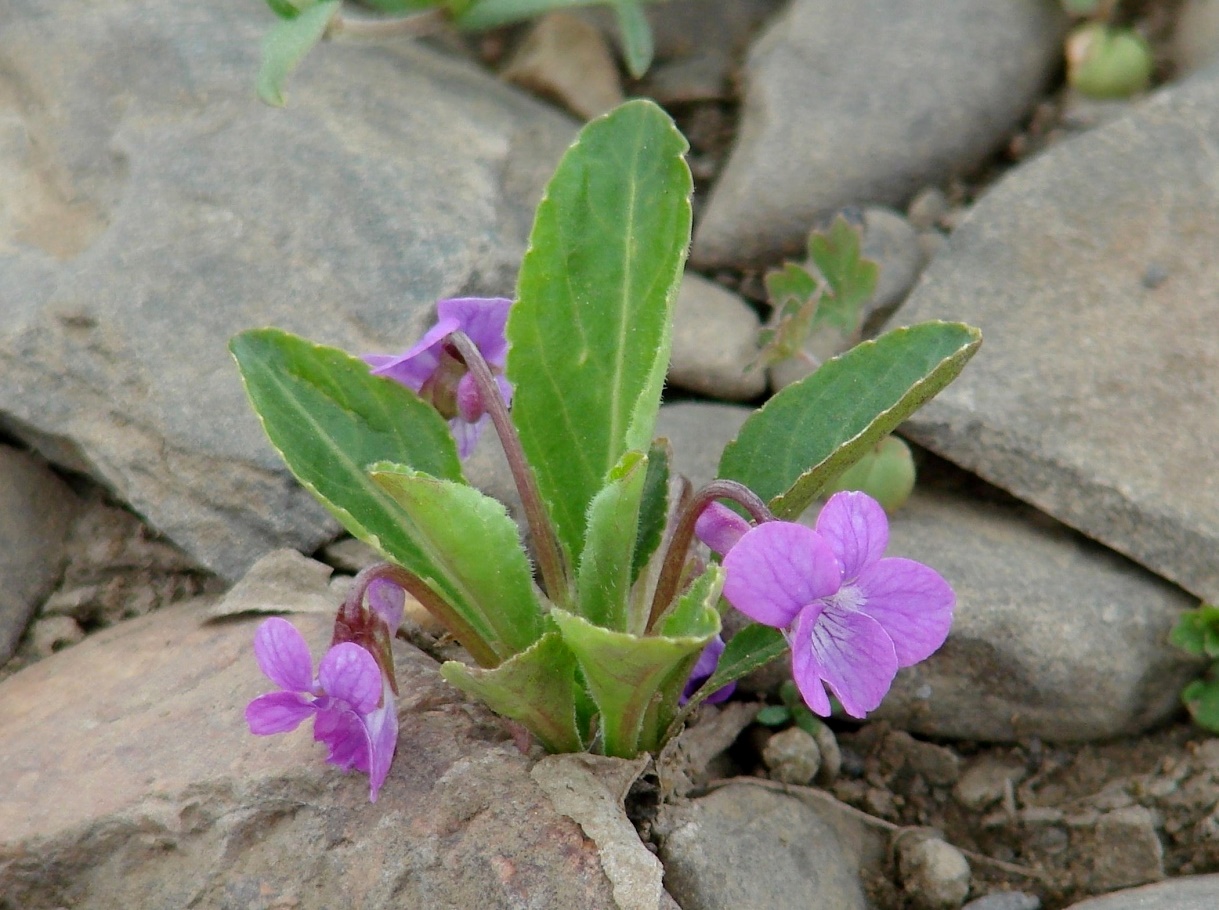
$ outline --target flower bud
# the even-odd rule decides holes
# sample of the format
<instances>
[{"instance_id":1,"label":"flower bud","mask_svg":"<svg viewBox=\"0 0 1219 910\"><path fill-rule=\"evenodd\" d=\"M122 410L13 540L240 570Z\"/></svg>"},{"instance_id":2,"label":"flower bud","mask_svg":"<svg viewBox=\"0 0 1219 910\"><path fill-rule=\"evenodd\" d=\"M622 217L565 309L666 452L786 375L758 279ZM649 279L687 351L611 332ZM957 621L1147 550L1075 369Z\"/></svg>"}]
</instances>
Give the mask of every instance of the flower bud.
<instances>
[{"instance_id":1,"label":"flower bud","mask_svg":"<svg viewBox=\"0 0 1219 910\"><path fill-rule=\"evenodd\" d=\"M1150 82L1153 65L1152 51L1144 39L1130 29L1117 29L1101 23L1091 23L1078 27L1067 39L1066 50L1069 84L1084 95L1096 98L1125 98L1146 90Z\"/></svg>"}]
</instances>

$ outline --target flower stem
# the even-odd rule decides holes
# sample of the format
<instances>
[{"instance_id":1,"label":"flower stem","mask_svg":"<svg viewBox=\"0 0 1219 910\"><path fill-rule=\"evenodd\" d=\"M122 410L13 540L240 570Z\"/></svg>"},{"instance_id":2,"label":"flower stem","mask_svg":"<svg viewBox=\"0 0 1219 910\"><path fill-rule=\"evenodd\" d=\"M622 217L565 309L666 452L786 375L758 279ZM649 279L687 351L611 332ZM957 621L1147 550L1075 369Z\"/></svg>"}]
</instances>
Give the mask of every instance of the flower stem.
<instances>
[{"instance_id":1,"label":"flower stem","mask_svg":"<svg viewBox=\"0 0 1219 910\"><path fill-rule=\"evenodd\" d=\"M487 642L439 595L416 575L401 567L388 563L378 563L361 570L354 579L336 620L335 640L354 640L349 638L340 639L340 626L345 625L349 631L357 632L363 624L364 599L371 583L377 580L386 580L401 587L442 623L459 643L466 649L481 667L495 667L502 661Z\"/></svg>"},{"instance_id":2,"label":"flower stem","mask_svg":"<svg viewBox=\"0 0 1219 910\"><path fill-rule=\"evenodd\" d=\"M655 591L646 628L649 633L662 617L677 596L684 564L694 536L696 522L703 509L713 500L728 499L742 506L757 523L774 520L775 516L758 496L738 481L715 480L698 490L684 508L668 544Z\"/></svg>"},{"instance_id":3,"label":"flower stem","mask_svg":"<svg viewBox=\"0 0 1219 910\"><path fill-rule=\"evenodd\" d=\"M404 35L410 37L421 37L437 33L446 27L450 21L448 14L442 9L437 8L406 16L390 18L370 18L345 16L340 12L332 19L327 31L327 36L332 37L342 34L363 38L373 38Z\"/></svg>"},{"instance_id":4,"label":"flower stem","mask_svg":"<svg viewBox=\"0 0 1219 910\"><path fill-rule=\"evenodd\" d=\"M533 539L539 567L547 594L556 605L567 610L572 610L572 592L569 572L553 526L508 410L489 367L478 348L465 333L458 331L447 336L461 356L478 386L483 406L494 424L519 493Z\"/></svg>"}]
</instances>

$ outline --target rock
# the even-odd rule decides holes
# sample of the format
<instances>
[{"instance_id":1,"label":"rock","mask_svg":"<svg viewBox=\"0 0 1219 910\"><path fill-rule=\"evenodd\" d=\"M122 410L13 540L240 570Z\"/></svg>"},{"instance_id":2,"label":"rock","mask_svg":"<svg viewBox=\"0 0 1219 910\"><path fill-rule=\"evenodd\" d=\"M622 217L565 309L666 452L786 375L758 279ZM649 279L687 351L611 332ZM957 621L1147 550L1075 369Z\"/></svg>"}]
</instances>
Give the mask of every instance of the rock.
<instances>
[{"instance_id":1,"label":"rock","mask_svg":"<svg viewBox=\"0 0 1219 910\"><path fill-rule=\"evenodd\" d=\"M962 910L1041 910L1042 905L1040 899L1034 895L1023 892L1009 891L1007 892L995 892L965 904Z\"/></svg>"},{"instance_id":2,"label":"rock","mask_svg":"<svg viewBox=\"0 0 1219 910\"><path fill-rule=\"evenodd\" d=\"M225 343L242 329L273 324L354 352L402 350L423 332L438 297L510 293L540 191L575 131L571 121L467 64L415 43L326 43L311 53L291 83L287 110L265 108L253 98L260 41L271 20L246 0L219 0L189 10L167 0L95 5L34 0L0 10L1 96L0 181L0 278L0 296L8 307L0 329L0 409L10 431L61 465L90 474L206 567L234 581L262 554L286 545L309 553L336 534L336 522L288 476L250 409Z\"/></svg>"},{"instance_id":3,"label":"rock","mask_svg":"<svg viewBox=\"0 0 1219 910\"><path fill-rule=\"evenodd\" d=\"M13 655L22 636L42 601L50 594L58 581L66 559L65 542L72 519L79 506L75 495L46 465L31 455L0 444L0 665Z\"/></svg>"},{"instance_id":4,"label":"rock","mask_svg":"<svg viewBox=\"0 0 1219 910\"><path fill-rule=\"evenodd\" d=\"M1219 485L1208 481L1219 473L1219 366L1219 336L1210 329L1219 318L1219 260L1212 254L1219 243L1218 197L1209 151L1219 142L1219 70L1212 69L1139 105L1127 117L1054 147L1017 169L983 196L927 270L900 314L904 323L944 317L981 326L985 340L982 352L949 387L907 423L904 434L1208 600L1219 599Z\"/></svg>"},{"instance_id":5,"label":"rock","mask_svg":"<svg viewBox=\"0 0 1219 910\"><path fill-rule=\"evenodd\" d=\"M1152 813L1143 806L1133 805L1106 813L1100 817L1093 832L1094 843L1088 851L1094 861L1088 889L1097 893L1159 880L1164 877L1163 847L1158 835Z\"/></svg>"},{"instance_id":6,"label":"rock","mask_svg":"<svg viewBox=\"0 0 1219 910\"><path fill-rule=\"evenodd\" d=\"M1178 76L1190 75L1219 59L1219 4L1213 0L1185 0L1178 13L1172 41L1172 55Z\"/></svg>"},{"instance_id":7,"label":"rock","mask_svg":"<svg viewBox=\"0 0 1219 910\"><path fill-rule=\"evenodd\" d=\"M842 769L843 757L834 732L824 723L817 723L814 728L813 737L818 747L821 760L821 766L816 778L816 782L824 787L830 785L837 779Z\"/></svg>"},{"instance_id":8,"label":"rock","mask_svg":"<svg viewBox=\"0 0 1219 910\"><path fill-rule=\"evenodd\" d=\"M960 774L960 759L951 749L918 740L903 731L889 731L885 736L879 751L881 771L888 776L906 770L922 776L928 784L935 786L951 786L957 782Z\"/></svg>"},{"instance_id":9,"label":"rock","mask_svg":"<svg viewBox=\"0 0 1219 910\"><path fill-rule=\"evenodd\" d=\"M818 910L865 910L866 905L858 875L858 859L851 856L833 828L809 806L792 797L745 783L731 783L682 807L662 843L660 855L665 866L665 887L683 908L705 910L738 910L745 907L764 907L774 910L809 907L810 895L816 895Z\"/></svg>"},{"instance_id":10,"label":"rock","mask_svg":"<svg viewBox=\"0 0 1219 910\"><path fill-rule=\"evenodd\" d=\"M602 34L596 27L569 12L555 11L542 16L534 23L500 75L506 80L543 96L552 98L585 119L592 119L624 101L618 69Z\"/></svg>"},{"instance_id":11,"label":"rock","mask_svg":"<svg viewBox=\"0 0 1219 910\"><path fill-rule=\"evenodd\" d=\"M1210 910L1219 905L1219 874L1183 877L1141 887L1119 891L1072 904L1067 910Z\"/></svg>"},{"instance_id":12,"label":"rock","mask_svg":"<svg viewBox=\"0 0 1219 910\"><path fill-rule=\"evenodd\" d=\"M691 402L662 405L659 413L656 435L670 439L674 452L674 469L688 478L696 489L716 478L721 451L734 437L753 409L742 406Z\"/></svg>"},{"instance_id":13,"label":"rock","mask_svg":"<svg viewBox=\"0 0 1219 910\"><path fill-rule=\"evenodd\" d=\"M1026 113L1059 66L1065 18L1057 5L1028 0L996 6L986 0L940 0L912 5L896 0L869 0L845 6L832 0L797 0L756 40L745 63L743 112L736 146L713 192L695 236L692 259L700 268L761 264L800 247L815 218L848 204L904 205L919 188L977 164L995 148Z\"/></svg>"},{"instance_id":14,"label":"rock","mask_svg":"<svg viewBox=\"0 0 1219 910\"><path fill-rule=\"evenodd\" d=\"M1004 758L986 755L981 758L962 773L953 791L956 801L971 811L977 812L985 809L1003 799L1007 793L1027 775L1026 764L1014 758Z\"/></svg>"},{"instance_id":15,"label":"rock","mask_svg":"<svg viewBox=\"0 0 1219 910\"><path fill-rule=\"evenodd\" d=\"M33 654L40 659L80 642L86 635L74 617L62 615L53 615L36 620L31 634Z\"/></svg>"},{"instance_id":16,"label":"rock","mask_svg":"<svg viewBox=\"0 0 1219 910\"><path fill-rule=\"evenodd\" d=\"M978 491L956 490L926 473L908 503L892 518L889 555L909 557L929 564L950 581L958 597L953 627L945 646L923 663L900 671L891 691L873 717L922 735L1001 742L1036 736L1049 741L1082 741L1138 733L1173 716L1179 709L1180 688L1201 669L1199 662L1167 644L1168 633L1181 611L1195 605L1188 595L1118 556L1023 507L983 497Z\"/></svg>"},{"instance_id":17,"label":"rock","mask_svg":"<svg viewBox=\"0 0 1219 910\"><path fill-rule=\"evenodd\" d=\"M950 204L944 192L937 187L927 187L918 192L908 205L906 215L909 223L918 231L925 231L939 228L950 210Z\"/></svg>"},{"instance_id":18,"label":"rock","mask_svg":"<svg viewBox=\"0 0 1219 910\"><path fill-rule=\"evenodd\" d=\"M382 557L370 546L355 538L345 537L324 546L319 553L320 560L340 571L355 574L364 569L383 561Z\"/></svg>"},{"instance_id":19,"label":"rock","mask_svg":"<svg viewBox=\"0 0 1219 910\"><path fill-rule=\"evenodd\" d=\"M769 736L762 753L763 762L769 770L771 779L784 783L804 786L810 784L818 773L821 765L820 749L815 739L801 728L794 726Z\"/></svg>"},{"instance_id":20,"label":"rock","mask_svg":"<svg viewBox=\"0 0 1219 910\"><path fill-rule=\"evenodd\" d=\"M398 754L377 803L369 804L367 778L336 771L307 731L265 738L248 735L241 714L248 700L272 687L255 666L251 644L259 617L203 623L203 605L193 601L115 626L0 683L0 892L16 907L174 907L291 906L306 910L351 906L380 910L401 907L617 907L597 852L574 821L561 815L529 773L533 761L520 753L503 723L441 682L434 661L402 642L394 642L400 689ZM330 638L330 618L305 613L292 618L318 654Z\"/></svg>"},{"instance_id":21,"label":"rock","mask_svg":"<svg viewBox=\"0 0 1219 910\"><path fill-rule=\"evenodd\" d=\"M970 869L968 862L959 850L938 837L917 832L910 832L916 836L899 836L897 843L898 872L904 891L917 910L957 910L962 904L969 891Z\"/></svg>"},{"instance_id":22,"label":"rock","mask_svg":"<svg viewBox=\"0 0 1219 910\"><path fill-rule=\"evenodd\" d=\"M264 555L229 592L207 611L210 617L221 617L252 613L314 613L333 618L341 605L328 587L333 569L328 565L308 558L293 550L281 549Z\"/></svg>"},{"instance_id":23,"label":"rock","mask_svg":"<svg viewBox=\"0 0 1219 910\"><path fill-rule=\"evenodd\" d=\"M766 374L762 369L749 369L758 354L757 339L760 323L758 316L744 301L720 285L689 272L683 277L675 306L672 357L667 380L674 386L716 398L735 401L757 398L766 390Z\"/></svg>"},{"instance_id":24,"label":"rock","mask_svg":"<svg viewBox=\"0 0 1219 910\"><path fill-rule=\"evenodd\" d=\"M812 337L804 350L812 356L812 362L794 358L779 363L770 370L771 387L779 389L810 374L816 365L852 346L859 338L875 334L875 329L891 316L901 304L917 279L925 261L918 235L910 223L897 213L880 207L872 207L863 211L861 252L863 257L876 263L879 268L877 286L872 296L862 307L860 315L860 333L856 336L844 338L831 332L820 338Z\"/></svg>"}]
</instances>

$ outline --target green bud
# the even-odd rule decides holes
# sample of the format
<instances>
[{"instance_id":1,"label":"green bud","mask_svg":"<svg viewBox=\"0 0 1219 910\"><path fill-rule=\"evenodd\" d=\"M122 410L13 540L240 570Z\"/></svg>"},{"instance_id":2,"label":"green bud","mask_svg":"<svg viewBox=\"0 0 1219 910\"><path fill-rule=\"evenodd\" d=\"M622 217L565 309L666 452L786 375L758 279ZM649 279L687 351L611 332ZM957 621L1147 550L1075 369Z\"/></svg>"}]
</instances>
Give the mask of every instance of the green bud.
<instances>
[{"instance_id":1,"label":"green bud","mask_svg":"<svg viewBox=\"0 0 1219 910\"><path fill-rule=\"evenodd\" d=\"M912 492L915 480L915 468L910 450L906 443L898 437L890 436L881 440L873 450L828 484L824 491L825 496L844 490L857 490L865 492L877 500L887 512L892 513L904 504Z\"/></svg>"},{"instance_id":2,"label":"green bud","mask_svg":"<svg viewBox=\"0 0 1219 910\"><path fill-rule=\"evenodd\" d=\"M1150 83L1153 65L1152 52L1145 40L1131 30L1114 28L1101 23L1089 23L1076 28L1066 40L1066 53L1069 84L1084 95L1106 99L1125 98L1146 90Z\"/></svg>"}]
</instances>

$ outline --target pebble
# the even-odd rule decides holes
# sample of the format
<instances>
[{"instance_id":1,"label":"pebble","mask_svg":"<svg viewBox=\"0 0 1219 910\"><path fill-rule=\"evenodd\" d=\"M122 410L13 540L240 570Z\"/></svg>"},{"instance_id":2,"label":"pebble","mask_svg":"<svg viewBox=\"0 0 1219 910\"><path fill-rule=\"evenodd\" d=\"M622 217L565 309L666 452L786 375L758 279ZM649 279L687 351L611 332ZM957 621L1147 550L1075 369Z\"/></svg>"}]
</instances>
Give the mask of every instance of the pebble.
<instances>
[{"instance_id":1,"label":"pebble","mask_svg":"<svg viewBox=\"0 0 1219 910\"><path fill-rule=\"evenodd\" d=\"M992 892L992 893L968 902L961 910L1041 910L1042 904L1040 899L1035 895L1018 891Z\"/></svg>"},{"instance_id":2,"label":"pebble","mask_svg":"<svg viewBox=\"0 0 1219 910\"><path fill-rule=\"evenodd\" d=\"M817 775L821 766L821 756L817 741L800 727L793 726L770 736L762 751L762 760L769 770L771 779L787 784L809 785Z\"/></svg>"},{"instance_id":3,"label":"pebble","mask_svg":"<svg viewBox=\"0 0 1219 910\"><path fill-rule=\"evenodd\" d=\"M962 853L956 848L935 836L920 835L912 832L912 836L899 836L897 847L898 872L903 890L918 910L959 910L968 894L970 882L970 867Z\"/></svg>"}]
</instances>

